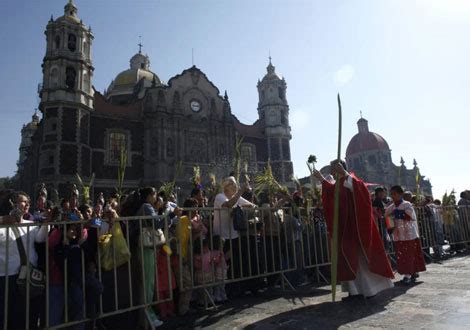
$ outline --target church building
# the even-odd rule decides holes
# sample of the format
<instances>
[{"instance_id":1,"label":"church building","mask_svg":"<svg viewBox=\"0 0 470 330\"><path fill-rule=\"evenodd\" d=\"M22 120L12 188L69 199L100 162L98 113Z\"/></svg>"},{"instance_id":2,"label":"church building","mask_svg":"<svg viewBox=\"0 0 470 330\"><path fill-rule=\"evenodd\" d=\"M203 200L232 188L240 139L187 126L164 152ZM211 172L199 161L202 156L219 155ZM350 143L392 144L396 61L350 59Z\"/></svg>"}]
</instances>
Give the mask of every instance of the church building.
<instances>
[{"instance_id":1,"label":"church building","mask_svg":"<svg viewBox=\"0 0 470 330\"><path fill-rule=\"evenodd\" d=\"M31 122L23 127L18 174L19 186L31 194L40 182L64 194L68 182L76 182L76 173L86 181L95 173L94 193L114 191L122 152L127 155L124 188L133 188L146 185L157 186L176 177L176 184L186 191L192 187L189 181L195 165L199 165L206 181L208 173L214 173L220 179L232 171L236 140L242 137L241 154L242 162L247 162L250 173L262 170L270 159L276 177L281 182L289 181L293 171L290 152L291 129L289 125L289 108L286 96L286 81L278 75L270 58L266 74L257 84L259 97L258 108L259 119L251 125L241 123L232 111L227 92L222 95L220 91L199 68L193 66L164 82L151 70L149 57L140 50L130 59L129 67L116 75L104 93L98 92L93 86L93 64L92 59L93 33L78 16L77 6L71 0L64 6L64 14L56 19L51 18L46 27L46 50L42 65L43 82L39 88L41 120L36 113ZM175 173L180 166L181 172Z\"/></svg>"},{"instance_id":2,"label":"church building","mask_svg":"<svg viewBox=\"0 0 470 330\"><path fill-rule=\"evenodd\" d=\"M432 187L430 181L420 173L416 160L413 160L413 168L409 169L406 168L403 158L398 166L392 162L392 157L390 148L387 142L383 137L376 133L369 131L368 121L362 117L357 121L358 129L358 133L351 138L346 150L346 162L349 169L367 182L382 185L389 189L391 187L398 184L402 185L404 189L412 191L415 194L418 188L422 194L428 195L432 195Z\"/></svg>"}]
</instances>

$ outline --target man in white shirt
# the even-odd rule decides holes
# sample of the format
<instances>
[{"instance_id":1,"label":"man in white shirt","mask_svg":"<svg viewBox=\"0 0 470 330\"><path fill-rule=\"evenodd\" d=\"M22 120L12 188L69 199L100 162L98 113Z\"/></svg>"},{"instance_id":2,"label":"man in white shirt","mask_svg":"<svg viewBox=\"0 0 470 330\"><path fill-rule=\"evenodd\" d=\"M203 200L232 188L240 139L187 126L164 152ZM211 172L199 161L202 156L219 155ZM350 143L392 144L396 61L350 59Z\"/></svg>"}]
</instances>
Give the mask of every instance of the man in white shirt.
<instances>
[{"instance_id":1,"label":"man in white shirt","mask_svg":"<svg viewBox=\"0 0 470 330\"><path fill-rule=\"evenodd\" d=\"M248 183L245 183L240 190L235 178L231 176L224 179L222 183L223 193L219 193L215 198L214 205L213 235L218 235L224 239L224 252L230 251L231 260L228 261L228 278L241 278L240 266L239 243L239 235L233 226L233 221L231 211L235 206L248 207L255 207L255 205L240 196L251 189ZM227 293L232 296L239 294L238 290L239 286L234 284L227 288Z\"/></svg>"},{"instance_id":2,"label":"man in white shirt","mask_svg":"<svg viewBox=\"0 0 470 330\"><path fill-rule=\"evenodd\" d=\"M243 193L250 190L249 185L245 184L240 190L234 177L227 177L222 184L223 192L216 195L214 202L214 222L213 227L214 235L220 235L225 240L238 239L238 232L233 229L233 222L231 214L231 209L237 206L246 207L254 207L254 204L241 197Z\"/></svg>"},{"instance_id":3,"label":"man in white shirt","mask_svg":"<svg viewBox=\"0 0 470 330\"><path fill-rule=\"evenodd\" d=\"M19 296L16 286L16 282L21 264L21 260L15 235L12 229L6 226L13 223L33 224L34 222L23 219L24 215L28 214L30 205L30 200L26 193L18 192L15 197L16 205L12 215L4 215L1 217L0 240L0 326L3 326L4 318L4 298L6 282L8 277L8 288L9 292L8 299L8 305L11 307L8 312L9 328L21 328L25 326L24 305L25 298ZM37 266L38 256L33 243L42 243L46 241L48 235L47 226L39 226L25 226L17 227L29 262L34 266Z\"/></svg>"}]
</instances>

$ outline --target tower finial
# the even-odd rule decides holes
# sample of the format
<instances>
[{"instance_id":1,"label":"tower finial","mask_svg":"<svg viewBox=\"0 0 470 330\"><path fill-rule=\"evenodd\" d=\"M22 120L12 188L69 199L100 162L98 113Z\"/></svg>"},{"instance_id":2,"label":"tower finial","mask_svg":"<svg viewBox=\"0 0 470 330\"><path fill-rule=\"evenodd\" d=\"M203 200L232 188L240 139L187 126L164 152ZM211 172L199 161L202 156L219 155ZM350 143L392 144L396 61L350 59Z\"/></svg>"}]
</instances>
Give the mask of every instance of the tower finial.
<instances>
[{"instance_id":1,"label":"tower finial","mask_svg":"<svg viewBox=\"0 0 470 330\"><path fill-rule=\"evenodd\" d=\"M275 68L272 64L272 60L271 53L269 50L269 63L267 67L267 70L268 74L274 74L275 70Z\"/></svg>"},{"instance_id":2,"label":"tower finial","mask_svg":"<svg viewBox=\"0 0 470 330\"><path fill-rule=\"evenodd\" d=\"M142 43L142 36L139 36L139 44L138 42L139 50L139 54L141 54L141 50L143 46Z\"/></svg>"},{"instance_id":3,"label":"tower finial","mask_svg":"<svg viewBox=\"0 0 470 330\"><path fill-rule=\"evenodd\" d=\"M363 116L362 111L360 111L360 117L362 120Z\"/></svg>"},{"instance_id":4,"label":"tower finial","mask_svg":"<svg viewBox=\"0 0 470 330\"><path fill-rule=\"evenodd\" d=\"M68 1L64 8L64 14L68 16L75 16L76 18L77 12L77 8L73 2L72 0L68 0Z\"/></svg>"}]
</instances>

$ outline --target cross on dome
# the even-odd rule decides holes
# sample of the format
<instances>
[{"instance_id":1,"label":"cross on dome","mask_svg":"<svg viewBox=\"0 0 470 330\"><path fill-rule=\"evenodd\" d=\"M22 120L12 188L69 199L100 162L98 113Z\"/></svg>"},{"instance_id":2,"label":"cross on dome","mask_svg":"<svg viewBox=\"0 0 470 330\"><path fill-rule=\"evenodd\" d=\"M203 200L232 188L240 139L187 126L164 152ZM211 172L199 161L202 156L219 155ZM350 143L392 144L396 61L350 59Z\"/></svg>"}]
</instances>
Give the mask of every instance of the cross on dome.
<instances>
[{"instance_id":1,"label":"cross on dome","mask_svg":"<svg viewBox=\"0 0 470 330\"><path fill-rule=\"evenodd\" d=\"M141 50L143 46L141 38L143 37L139 36L139 44L138 42L139 50L139 54L141 54Z\"/></svg>"}]
</instances>

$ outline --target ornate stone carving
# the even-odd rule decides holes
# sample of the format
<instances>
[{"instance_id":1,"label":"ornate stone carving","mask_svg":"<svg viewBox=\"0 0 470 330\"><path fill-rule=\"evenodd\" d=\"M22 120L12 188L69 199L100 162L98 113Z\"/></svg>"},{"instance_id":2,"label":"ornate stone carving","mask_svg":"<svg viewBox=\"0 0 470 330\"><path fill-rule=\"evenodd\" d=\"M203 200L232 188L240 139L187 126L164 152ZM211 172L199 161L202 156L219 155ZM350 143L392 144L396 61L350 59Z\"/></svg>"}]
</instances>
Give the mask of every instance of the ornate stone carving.
<instances>
[{"instance_id":1,"label":"ornate stone carving","mask_svg":"<svg viewBox=\"0 0 470 330\"><path fill-rule=\"evenodd\" d=\"M146 112L152 112L154 110L153 103L153 98L151 94L149 92L148 95L146 97L144 104L144 108Z\"/></svg>"},{"instance_id":2,"label":"ornate stone carving","mask_svg":"<svg viewBox=\"0 0 470 330\"><path fill-rule=\"evenodd\" d=\"M201 162L207 162L208 157L207 152L207 140L205 135L201 133L192 133L190 132L187 137L187 144L189 147L187 150L187 159L195 160L196 162L200 161Z\"/></svg>"},{"instance_id":3,"label":"ornate stone carving","mask_svg":"<svg viewBox=\"0 0 470 330\"><path fill-rule=\"evenodd\" d=\"M199 81L200 77L200 74L198 70L194 70L196 71L192 71L191 74L192 83L195 85L197 85Z\"/></svg>"}]
</instances>

